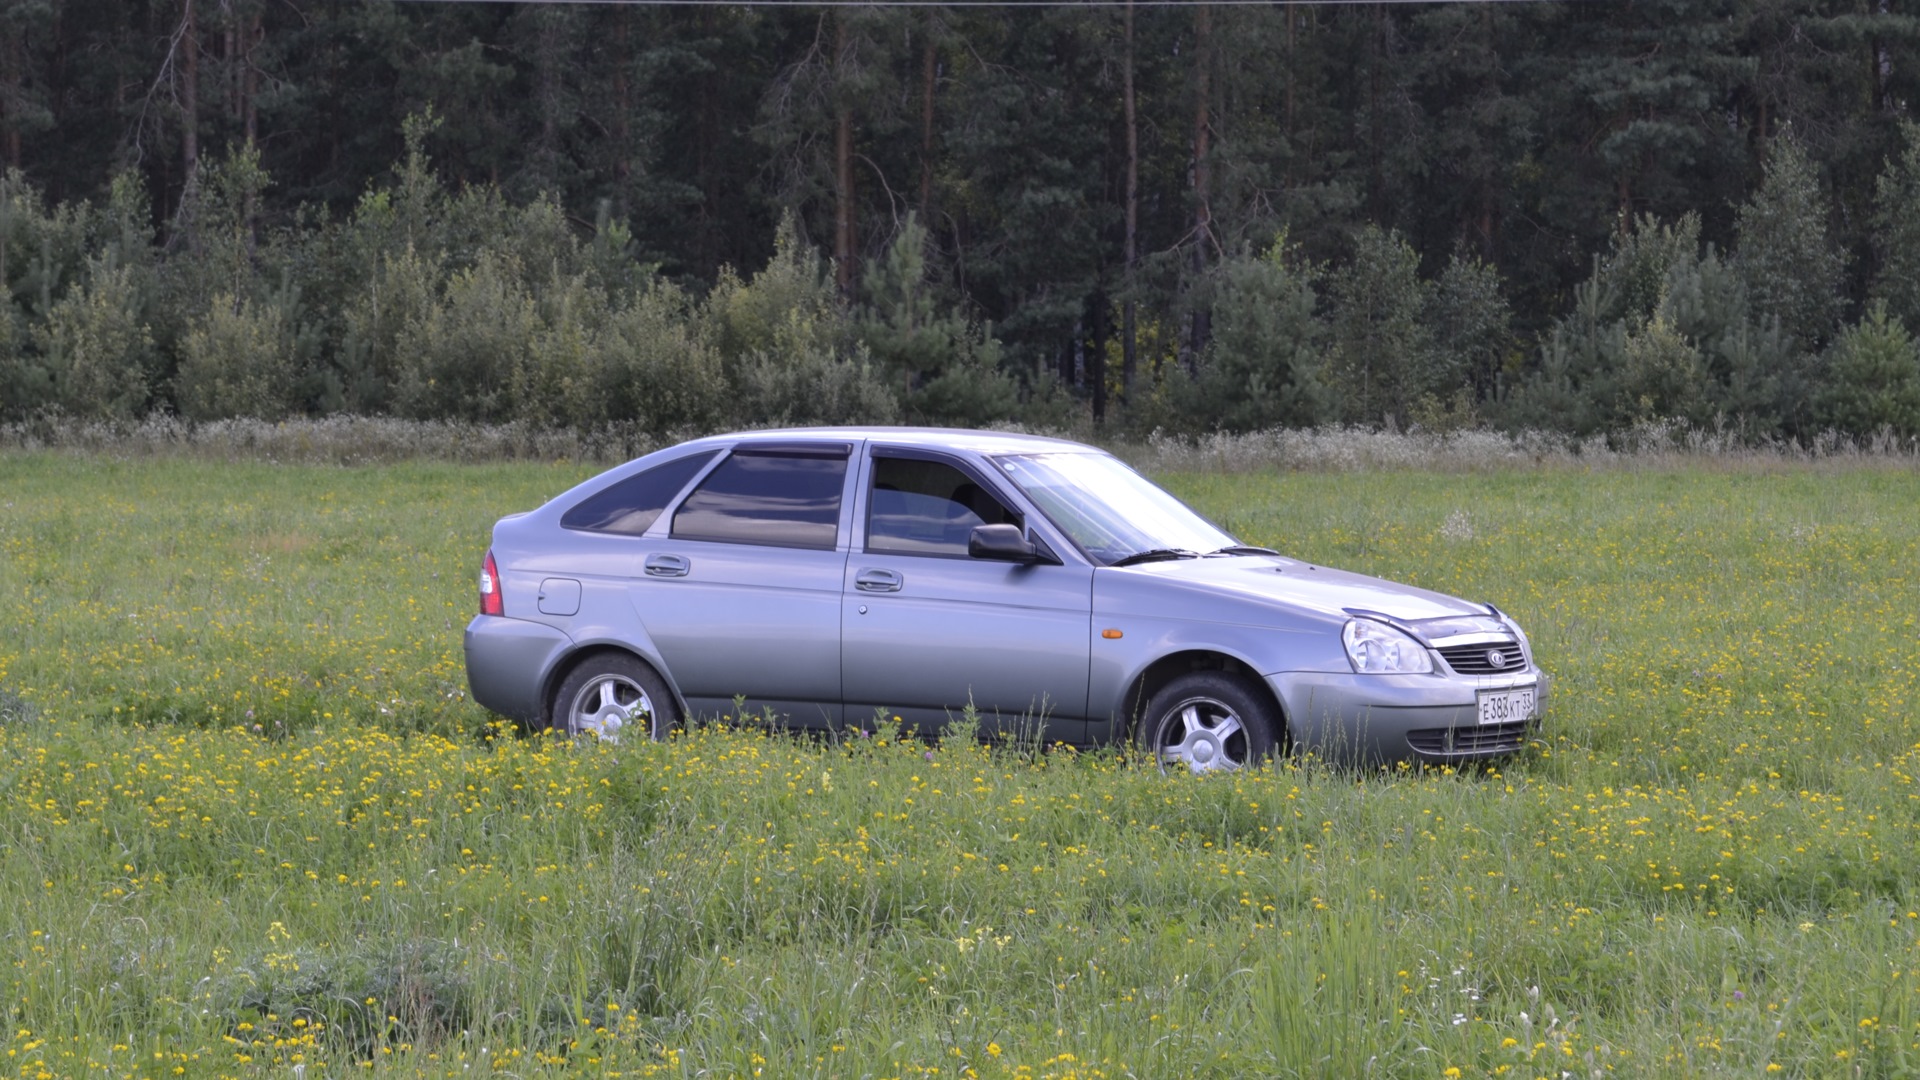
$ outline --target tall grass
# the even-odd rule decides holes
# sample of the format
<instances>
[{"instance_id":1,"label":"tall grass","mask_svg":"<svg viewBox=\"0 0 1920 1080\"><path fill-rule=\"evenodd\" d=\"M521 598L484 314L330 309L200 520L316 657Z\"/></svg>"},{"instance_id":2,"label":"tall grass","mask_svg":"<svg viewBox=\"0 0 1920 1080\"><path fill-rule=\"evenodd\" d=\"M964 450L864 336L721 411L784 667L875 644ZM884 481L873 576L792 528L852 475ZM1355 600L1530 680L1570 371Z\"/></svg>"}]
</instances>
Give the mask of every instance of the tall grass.
<instances>
[{"instance_id":1,"label":"tall grass","mask_svg":"<svg viewBox=\"0 0 1920 1080\"><path fill-rule=\"evenodd\" d=\"M821 744L728 724L699 728L667 744L565 745L495 729L465 697L458 642L488 524L591 473L579 463L341 468L13 453L0 457L0 901L12 1071L25 1076L314 1074L364 1066L391 1073L910 1076L1903 1076L1920 1072L1920 637L1916 632L1920 481L1911 469L1777 461L1770 466L1171 474L1168 485L1251 543L1495 602L1522 620L1557 684L1540 744L1492 770L1355 772L1305 760L1222 779L1169 778L1118 753L922 743L890 728Z\"/></svg>"},{"instance_id":2,"label":"tall grass","mask_svg":"<svg viewBox=\"0 0 1920 1080\"><path fill-rule=\"evenodd\" d=\"M1153 472L1363 471L1490 471L1552 467L1577 469L1711 466L1766 467L1783 464L1874 465L1908 469L1920 465L1920 441L1885 430L1858 438L1831 431L1803 441L1750 437L1735 431L1656 420L1610 434L1577 437L1537 430L1506 432L1483 428L1445 431L1385 429L1338 425L1191 436L1101 428L1082 422L1039 432L1107 446L1133 464ZM662 437L631 423L579 428L515 422L491 423L343 415L274 421L235 419L195 422L164 414L126 421L82 420L50 416L0 425L0 450L71 453L122 460L160 458L208 461L359 465L436 461L468 464L569 461L611 465L707 432L690 428Z\"/></svg>"}]
</instances>

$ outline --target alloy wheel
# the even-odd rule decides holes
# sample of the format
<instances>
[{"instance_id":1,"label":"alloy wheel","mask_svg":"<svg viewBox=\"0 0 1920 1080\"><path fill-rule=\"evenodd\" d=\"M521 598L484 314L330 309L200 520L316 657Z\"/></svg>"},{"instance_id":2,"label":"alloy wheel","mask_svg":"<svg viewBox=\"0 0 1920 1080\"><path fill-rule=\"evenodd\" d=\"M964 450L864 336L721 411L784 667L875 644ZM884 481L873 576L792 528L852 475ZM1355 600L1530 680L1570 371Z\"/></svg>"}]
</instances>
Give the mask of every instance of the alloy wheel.
<instances>
[{"instance_id":1,"label":"alloy wheel","mask_svg":"<svg viewBox=\"0 0 1920 1080\"><path fill-rule=\"evenodd\" d=\"M616 674L605 674L591 680L575 695L567 714L567 732L574 736L591 733L606 741L616 741L626 727L637 723L645 733L654 713L652 702L645 690L632 679Z\"/></svg>"},{"instance_id":2,"label":"alloy wheel","mask_svg":"<svg viewBox=\"0 0 1920 1080\"><path fill-rule=\"evenodd\" d=\"M1249 762L1249 744L1245 725L1230 706L1215 698L1201 696L1183 700L1170 708L1161 724L1156 743L1155 754L1163 770L1182 765L1195 774L1240 769Z\"/></svg>"}]
</instances>

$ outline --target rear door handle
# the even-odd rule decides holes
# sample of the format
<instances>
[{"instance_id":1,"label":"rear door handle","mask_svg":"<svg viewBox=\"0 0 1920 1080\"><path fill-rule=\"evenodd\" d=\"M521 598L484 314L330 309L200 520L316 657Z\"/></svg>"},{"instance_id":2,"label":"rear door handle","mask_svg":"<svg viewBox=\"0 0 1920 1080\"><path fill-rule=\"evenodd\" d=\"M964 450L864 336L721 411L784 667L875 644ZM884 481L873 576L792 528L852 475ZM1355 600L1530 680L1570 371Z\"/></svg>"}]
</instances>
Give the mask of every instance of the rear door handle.
<instances>
[{"instance_id":1,"label":"rear door handle","mask_svg":"<svg viewBox=\"0 0 1920 1080\"><path fill-rule=\"evenodd\" d=\"M859 570L855 580L855 588L864 592L898 592L902 589L903 579L899 573L891 570L875 568Z\"/></svg>"},{"instance_id":2,"label":"rear door handle","mask_svg":"<svg viewBox=\"0 0 1920 1080\"><path fill-rule=\"evenodd\" d=\"M683 577L688 575L690 568L690 562L686 557L674 554L656 553L647 556L644 562L644 574L653 577Z\"/></svg>"}]
</instances>

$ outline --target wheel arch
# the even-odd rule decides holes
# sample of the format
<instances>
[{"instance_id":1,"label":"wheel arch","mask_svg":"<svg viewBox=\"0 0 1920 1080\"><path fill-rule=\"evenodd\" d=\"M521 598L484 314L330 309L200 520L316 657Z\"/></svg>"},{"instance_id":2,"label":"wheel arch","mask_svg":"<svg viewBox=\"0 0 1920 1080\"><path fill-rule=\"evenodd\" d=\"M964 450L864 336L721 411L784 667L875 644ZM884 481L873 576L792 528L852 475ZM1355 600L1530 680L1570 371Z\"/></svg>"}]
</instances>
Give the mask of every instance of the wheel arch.
<instances>
[{"instance_id":1,"label":"wheel arch","mask_svg":"<svg viewBox=\"0 0 1920 1080\"><path fill-rule=\"evenodd\" d=\"M1186 673L1207 670L1221 671L1239 676L1270 708L1279 728L1273 732L1276 745L1283 750L1290 742L1290 723L1284 704L1252 665L1237 656L1215 649L1193 648L1170 653L1153 661L1135 676L1122 696L1121 726L1116 732L1116 741L1130 741L1135 737L1149 702L1165 686Z\"/></svg>"},{"instance_id":2,"label":"wheel arch","mask_svg":"<svg viewBox=\"0 0 1920 1080\"><path fill-rule=\"evenodd\" d=\"M579 666L596 656L610 654L623 654L645 665L668 689L682 718L691 716L684 697L661 663L628 644L615 641L587 641L579 643L556 659L542 680L539 699L542 712L541 720L544 725L551 726L554 712L554 697L562 684Z\"/></svg>"}]
</instances>

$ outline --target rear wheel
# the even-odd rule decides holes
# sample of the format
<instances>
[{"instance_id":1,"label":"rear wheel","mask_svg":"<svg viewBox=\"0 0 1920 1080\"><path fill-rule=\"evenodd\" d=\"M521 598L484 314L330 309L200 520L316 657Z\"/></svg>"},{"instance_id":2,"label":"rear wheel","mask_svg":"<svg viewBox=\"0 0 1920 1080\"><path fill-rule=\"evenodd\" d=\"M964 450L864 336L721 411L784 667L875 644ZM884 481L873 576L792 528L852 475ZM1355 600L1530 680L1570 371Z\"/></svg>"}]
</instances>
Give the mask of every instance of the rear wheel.
<instances>
[{"instance_id":1,"label":"rear wheel","mask_svg":"<svg viewBox=\"0 0 1920 1080\"><path fill-rule=\"evenodd\" d=\"M603 652L585 658L566 677L555 692L550 713L551 728L572 738L590 734L606 741L616 741L624 735L663 740L679 720L677 707L666 685L648 665L627 653Z\"/></svg>"},{"instance_id":2,"label":"rear wheel","mask_svg":"<svg viewBox=\"0 0 1920 1080\"><path fill-rule=\"evenodd\" d=\"M1236 770L1259 763L1274 754L1280 722L1270 702L1242 676L1220 670L1194 671L1173 680L1151 698L1137 733L1141 746L1152 754L1162 770L1184 769L1195 774Z\"/></svg>"}]
</instances>

